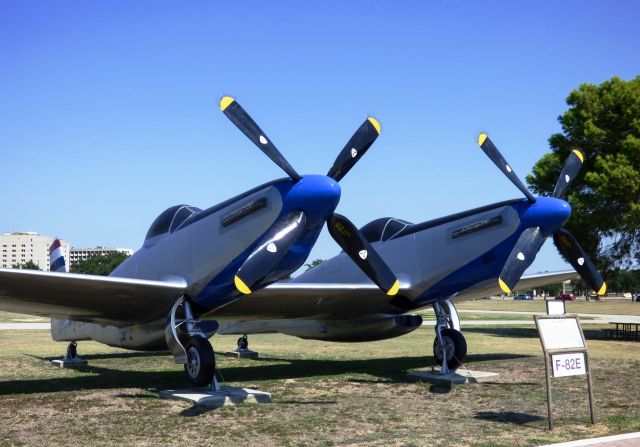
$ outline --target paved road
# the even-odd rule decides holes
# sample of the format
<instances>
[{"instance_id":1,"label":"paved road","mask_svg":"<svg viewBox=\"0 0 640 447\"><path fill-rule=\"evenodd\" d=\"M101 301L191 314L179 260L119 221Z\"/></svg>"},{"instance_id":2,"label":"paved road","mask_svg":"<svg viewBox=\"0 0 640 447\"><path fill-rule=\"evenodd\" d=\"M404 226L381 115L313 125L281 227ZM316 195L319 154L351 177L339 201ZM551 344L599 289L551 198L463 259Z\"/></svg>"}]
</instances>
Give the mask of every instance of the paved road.
<instances>
[{"instance_id":1,"label":"paved road","mask_svg":"<svg viewBox=\"0 0 640 447\"><path fill-rule=\"evenodd\" d=\"M0 323L0 330L50 330L50 323Z\"/></svg>"},{"instance_id":2,"label":"paved road","mask_svg":"<svg viewBox=\"0 0 640 447\"><path fill-rule=\"evenodd\" d=\"M594 320L581 320L581 324L591 323L604 324L615 322L636 323L640 323L640 315L626 315L604 314L577 313L578 317L590 318L594 318ZM459 313L488 314L519 315L545 315L545 312L534 312L512 311L473 310L458 310ZM464 316L461 314L461 320L464 320ZM638 310L640 311L640 305Z\"/></svg>"},{"instance_id":3,"label":"paved road","mask_svg":"<svg viewBox=\"0 0 640 447\"><path fill-rule=\"evenodd\" d=\"M602 447L636 447L640 446L640 432L618 435L589 439L565 442L556 444L551 444L543 447L591 447L595 446Z\"/></svg>"}]
</instances>

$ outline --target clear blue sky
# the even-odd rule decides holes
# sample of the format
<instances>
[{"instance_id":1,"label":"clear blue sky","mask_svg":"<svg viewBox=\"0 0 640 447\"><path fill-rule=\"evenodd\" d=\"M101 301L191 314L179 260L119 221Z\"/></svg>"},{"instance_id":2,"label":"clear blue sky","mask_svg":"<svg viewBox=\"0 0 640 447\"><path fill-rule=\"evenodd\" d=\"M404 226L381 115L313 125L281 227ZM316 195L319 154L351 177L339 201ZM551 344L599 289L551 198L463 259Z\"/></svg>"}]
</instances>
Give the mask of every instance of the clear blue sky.
<instances>
[{"instance_id":1,"label":"clear blue sky","mask_svg":"<svg viewBox=\"0 0 640 447\"><path fill-rule=\"evenodd\" d=\"M459 2L369 1L282 2L38 1L1 0L0 5L0 144L1 158L0 231L29 230L66 239L76 246L114 246L138 248L151 221L165 208L181 202L204 208L283 174L226 119L216 105L222 94L235 95L300 173L326 173L340 149L369 113L383 124L380 139L341 183L343 194L338 210L360 226L377 217L392 216L417 222L521 195L475 145L476 133L486 129L522 179L548 148L547 137L560 129L556 118L566 110L565 96L582 82L599 83L615 75L628 79L640 74L640 1ZM534 270L553 270L565 267L549 241L534 264ZM328 258L339 251L325 231L311 257Z\"/></svg>"}]
</instances>

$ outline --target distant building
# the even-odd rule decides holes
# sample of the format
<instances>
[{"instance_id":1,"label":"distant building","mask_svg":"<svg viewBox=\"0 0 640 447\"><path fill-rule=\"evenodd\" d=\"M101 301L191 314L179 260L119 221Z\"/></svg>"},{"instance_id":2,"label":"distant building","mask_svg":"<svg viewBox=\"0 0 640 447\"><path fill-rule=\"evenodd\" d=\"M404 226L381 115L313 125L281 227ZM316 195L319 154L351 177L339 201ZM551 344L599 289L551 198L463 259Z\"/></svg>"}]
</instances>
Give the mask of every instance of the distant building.
<instances>
[{"instance_id":1,"label":"distant building","mask_svg":"<svg viewBox=\"0 0 640 447\"><path fill-rule=\"evenodd\" d=\"M125 248L107 248L99 246L94 248L71 248L70 253L70 264L72 267L75 263L86 260L93 256L103 256L114 252L118 252L126 254L130 257L133 253L133 250Z\"/></svg>"},{"instance_id":2,"label":"distant building","mask_svg":"<svg viewBox=\"0 0 640 447\"><path fill-rule=\"evenodd\" d=\"M40 235L34 232L14 232L0 234L0 267L5 268L15 268L30 261L39 266L42 271L50 271L49 248L55 238L53 237ZM68 258L70 253L70 244L61 239L61 247L66 258Z\"/></svg>"}]
</instances>

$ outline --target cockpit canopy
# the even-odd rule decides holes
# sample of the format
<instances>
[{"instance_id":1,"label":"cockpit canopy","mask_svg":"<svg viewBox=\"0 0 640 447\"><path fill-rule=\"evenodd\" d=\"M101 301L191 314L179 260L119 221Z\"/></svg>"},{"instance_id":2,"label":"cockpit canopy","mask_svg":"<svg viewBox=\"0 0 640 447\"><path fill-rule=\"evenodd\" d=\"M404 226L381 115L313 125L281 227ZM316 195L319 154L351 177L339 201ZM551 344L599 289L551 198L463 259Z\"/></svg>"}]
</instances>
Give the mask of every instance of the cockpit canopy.
<instances>
[{"instance_id":1,"label":"cockpit canopy","mask_svg":"<svg viewBox=\"0 0 640 447\"><path fill-rule=\"evenodd\" d=\"M158 216L151 225L145 237L145 241L157 236L168 233L172 233L179 228L184 221L193 215L201 211L201 209L187 205L176 205L167 209Z\"/></svg>"},{"instance_id":2,"label":"cockpit canopy","mask_svg":"<svg viewBox=\"0 0 640 447\"><path fill-rule=\"evenodd\" d=\"M411 223L403 220L389 217L379 218L370 222L361 228L360 230L369 243L373 242L386 241L393 238L406 228L412 225Z\"/></svg>"}]
</instances>

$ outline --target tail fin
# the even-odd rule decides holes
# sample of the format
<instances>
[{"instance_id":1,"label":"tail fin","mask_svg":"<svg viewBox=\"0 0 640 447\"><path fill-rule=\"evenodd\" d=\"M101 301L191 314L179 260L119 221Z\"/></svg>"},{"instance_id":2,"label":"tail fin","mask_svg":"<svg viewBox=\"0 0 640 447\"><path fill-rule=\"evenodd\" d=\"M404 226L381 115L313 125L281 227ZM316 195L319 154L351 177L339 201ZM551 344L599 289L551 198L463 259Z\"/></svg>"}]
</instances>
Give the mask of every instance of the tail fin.
<instances>
[{"instance_id":1,"label":"tail fin","mask_svg":"<svg viewBox=\"0 0 640 447\"><path fill-rule=\"evenodd\" d=\"M54 272L58 272L65 273L69 272L69 267L65 259L63 249L61 243L59 239L55 239L49 248L50 258L50 271Z\"/></svg>"}]
</instances>

